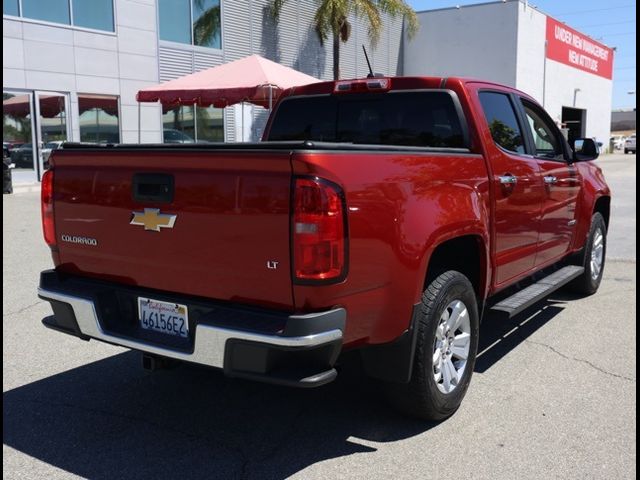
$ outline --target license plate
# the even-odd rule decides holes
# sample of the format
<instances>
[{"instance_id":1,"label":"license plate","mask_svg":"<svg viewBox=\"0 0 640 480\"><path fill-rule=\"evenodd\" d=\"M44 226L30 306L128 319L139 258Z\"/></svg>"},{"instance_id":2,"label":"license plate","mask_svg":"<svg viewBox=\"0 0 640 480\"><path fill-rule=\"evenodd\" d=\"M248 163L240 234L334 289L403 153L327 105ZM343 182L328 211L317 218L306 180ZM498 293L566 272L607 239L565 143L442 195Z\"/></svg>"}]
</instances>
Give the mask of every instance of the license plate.
<instances>
[{"instance_id":1,"label":"license plate","mask_svg":"<svg viewBox=\"0 0 640 480\"><path fill-rule=\"evenodd\" d=\"M138 297L138 309L140 325L144 329L151 330L175 336L184 337L188 337L188 311L185 305L160 301L148 298Z\"/></svg>"}]
</instances>

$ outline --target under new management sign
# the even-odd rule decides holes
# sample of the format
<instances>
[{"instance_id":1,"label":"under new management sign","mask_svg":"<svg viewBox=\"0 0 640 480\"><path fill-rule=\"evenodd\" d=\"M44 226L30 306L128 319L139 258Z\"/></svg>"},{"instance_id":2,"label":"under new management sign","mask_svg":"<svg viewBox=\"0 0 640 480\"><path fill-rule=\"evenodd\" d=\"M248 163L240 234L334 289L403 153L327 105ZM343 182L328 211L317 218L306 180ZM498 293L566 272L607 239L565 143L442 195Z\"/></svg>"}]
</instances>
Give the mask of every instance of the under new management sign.
<instances>
[{"instance_id":1,"label":"under new management sign","mask_svg":"<svg viewBox=\"0 0 640 480\"><path fill-rule=\"evenodd\" d=\"M573 29L547 16L546 26L547 58L608 79L612 79L613 65L613 50L587 37Z\"/></svg>"}]
</instances>

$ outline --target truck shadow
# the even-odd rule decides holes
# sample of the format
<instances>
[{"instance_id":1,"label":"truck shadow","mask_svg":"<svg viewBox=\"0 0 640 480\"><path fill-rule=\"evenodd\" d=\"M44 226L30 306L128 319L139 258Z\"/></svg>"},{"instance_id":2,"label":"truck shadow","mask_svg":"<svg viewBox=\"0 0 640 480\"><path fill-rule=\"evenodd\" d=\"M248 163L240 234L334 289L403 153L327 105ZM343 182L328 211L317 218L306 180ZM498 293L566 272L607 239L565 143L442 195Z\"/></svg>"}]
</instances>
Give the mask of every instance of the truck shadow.
<instances>
[{"instance_id":1,"label":"truck shadow","mask_svg":"<svg viewBox=\"0 0 640 480\"><path fill-rule=\"evenodd\" d=\"M225 378L219 371L185 365L149 374L141 370L139 353L129 351L28 384L3 393L3 440L5 445L63 470L90 479L134 478L283 479L321 461L356 454L376 451L374 443L394 442L424 433L437 424L402 417L383 401L377 387L351 371L341 372L336 382L319 389L304 390L279 387ZM484 372L564 310L562 304L575 297L558 293L553 298L510 320L487 317L482 325L475 372Z\"/></svg>"},{"instance_id":2,"label":"truck shadow","mask_svg":"<svg viewBox=\"0 0 640 480\"><path fill-rule=\"evenodd\" d=\"M481 326L477 358L474 371L480 373L485 372L533 334L563 311L566 302L580 298L579 296L559 291L543 302L539 303L510 319L490 314L485 316Z\"/></svg>"},{"instance_id":3,"label":"truck shadow","mask_svg":"<svg viewBox=\"0 0 640 480\"><path fill-rule=\"evenodd\" d=\"M421 434L435 425L402 417L381 401L371 385L347 375L319 390L297 390L224 378L220 372L191 366L182 366L149 374L141 370L139 353L126 352L25 385L3 393L3 439L5 445L63 470L90 479L135 478L243 478L278 479L288 477L320 461L375 450L368 442L391 442Z\"/></svg>"}]
</instances>

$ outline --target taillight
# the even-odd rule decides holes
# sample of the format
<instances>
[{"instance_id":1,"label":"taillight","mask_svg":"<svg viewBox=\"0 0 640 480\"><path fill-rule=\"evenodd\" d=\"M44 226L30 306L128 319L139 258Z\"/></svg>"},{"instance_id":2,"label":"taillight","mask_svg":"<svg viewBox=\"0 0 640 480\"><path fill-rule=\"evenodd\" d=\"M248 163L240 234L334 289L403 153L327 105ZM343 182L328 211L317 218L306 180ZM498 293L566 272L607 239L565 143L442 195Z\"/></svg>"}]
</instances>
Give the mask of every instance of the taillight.
<instances>
[{"instance_id":1,"label":"taillight","mask_svg":"<svg viewBox=\"0 0 640 480\"><path fill-rule=\"evenodd\" d=\"M346 236L344 202L341 191L337 186L318 179L304 178L297 178L295 182L293 220L293 264L295 280L302 281L340 281L346 274Z\"/></svg>"},{"instance_id":2,"label":"taillight","mask_svg":"<svg viewBox=\"0 0 640 480\"><path fill-rule=\"evenodd\" d=\"M53 170L46 170L43 175L41 185L41 207L43 231L45 242L51 247L56 246L54 216L53 193L53 184L54 174Z\"/></svg>"}]
</instances>

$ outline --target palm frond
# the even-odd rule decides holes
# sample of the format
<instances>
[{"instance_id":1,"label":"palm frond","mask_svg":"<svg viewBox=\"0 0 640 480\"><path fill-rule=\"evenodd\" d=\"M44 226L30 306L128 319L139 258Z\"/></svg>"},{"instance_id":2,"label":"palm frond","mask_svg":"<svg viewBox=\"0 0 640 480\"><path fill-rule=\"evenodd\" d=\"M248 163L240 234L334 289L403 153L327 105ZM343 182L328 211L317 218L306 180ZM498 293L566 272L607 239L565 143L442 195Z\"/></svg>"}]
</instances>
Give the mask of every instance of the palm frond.
<instances>
[{"instance_id":1,"label":"palm frond","mask_svg":"<svg viewBox=\"0 0 640 480\"><path fill-rule=\"evenodd\" d=\"M375 0L352 0L356 16L366 18L367 22L367 27L369 39L372 46L375 46L379 40L383 27L382 20L380 14L379 2Z\"/></svg>"},{"instance_id":2,"label":"palm frond","mask_svg":"<svg viewBox=\"0 0 640 480\"><path fill-rule=\"evenodd\" d=\"M377 0L375 2L378 6L380 11L390 14L393 17L402 16L406 19L407 33L409 38L413 38L419 29L419 23L417 15L413 8L403 0Z\"/></svg>"},{"instance_id":3,"label":"palm frond","mask_svg":"<svg viewBox=\"0 0 640 480\"><path fill-rule=\"evenodd\" d=\"M339 31L339 21L338 17L340 0L323 0L320 4L314 16L314 28L318 36L321 46L328 39L330 34L334 34Z\"/></svg>"},{"instance_id":4,"label":"palm frond","mask_svg":"<svg viewBox=\"0 0 640 480\"><path fill-rule=\"evenodd\" d=\"M197 45L201 45L210 46L212 41L218 37L219 39L220 29L220 6L218 5L205 10L194 24L193 33L194 31L194 43Z\"/></svg>"}]
</instances>

